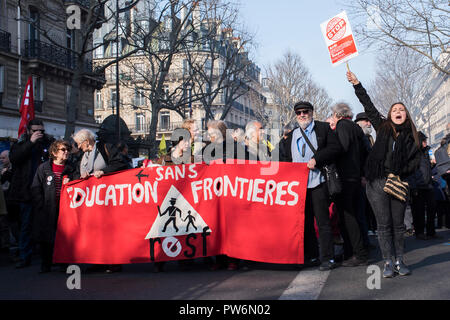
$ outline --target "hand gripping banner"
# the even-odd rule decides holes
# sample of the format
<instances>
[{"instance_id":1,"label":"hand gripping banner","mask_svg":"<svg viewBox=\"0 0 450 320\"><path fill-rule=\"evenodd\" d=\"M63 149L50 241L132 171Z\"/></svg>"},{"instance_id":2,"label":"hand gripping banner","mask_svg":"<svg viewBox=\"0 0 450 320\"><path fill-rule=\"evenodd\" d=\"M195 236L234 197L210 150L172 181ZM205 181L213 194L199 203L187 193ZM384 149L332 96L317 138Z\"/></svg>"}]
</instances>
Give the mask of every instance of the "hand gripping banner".
<instances>
[{"instance_id":1,"label":"hand gripping banner","mask_svg":"<svg viewBox=\"0 0 450 320\"><path fill-rule=\"evenodd\" d=\"M191 164L127 170L98 179L94 177L66 184L61 192L60 211L54 253L54 263L122 264L155 262L195 258L224 254L234 258L271 263L302 264L303 260L304 211L308 171L306 164L292 163L280 163L276 174L261 175L263 164L247 164Z\"/></svg>"}]
</instances>

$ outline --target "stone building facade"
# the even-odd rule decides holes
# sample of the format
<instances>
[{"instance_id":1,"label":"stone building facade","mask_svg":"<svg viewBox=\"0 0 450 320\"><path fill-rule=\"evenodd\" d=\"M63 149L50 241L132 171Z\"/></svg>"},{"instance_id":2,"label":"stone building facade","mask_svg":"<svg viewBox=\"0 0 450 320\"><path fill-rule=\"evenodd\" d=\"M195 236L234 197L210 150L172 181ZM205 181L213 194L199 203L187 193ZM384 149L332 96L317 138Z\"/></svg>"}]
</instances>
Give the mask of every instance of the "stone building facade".
<instances>
[{"instance_id":1,"label":"stone building facade","mask_svg":"<svg viewBox=\"0 0 450 320\"><path fill-rule=\"evenodd\" d=\"M35 107L35 117L43 120L48 134L58 137L64 136L66 116L66 108L71 88L71 80L73 71L76 67L71 49L74 44L74 30L67 29L65 9L67 5L74 4L79 5L83 13L87 11L82 0L49 0L45 1L31 0L21 0L19 9L19 0L0 0L0 137L11 137L16 138L20 120L19 108L22 95L29 76L33 77L33 83ZM82 82L80 97L77 110L76 128L89 128L94 130L98 127L94 119L94 90L104 85L100 78L85 77ZM49 39L38 29L49 30Z\"/></svg>"},{"instance_id":2,"label":"stone building facade","mask_svg":"<svg viewBox=\"0 0 450 320\"><path fill-rule=\"evenodd\" d=\"M139 91L140 87L145 86L143 75L151 69L149 59L144 55L136 54L119 63L120 93L120 116L125 121L133 136L148 136L152 114L149 100L144 97L145 93L141 95ZM195 120L199 128L206 129L206 113L200 101L188 101L183 108L184 112L183 116L172 110L161 110L158 117L157 141L164 135L167 140L174 129L180 126L184 118L190 118ZM95 118L99 124L107 117L116 112L116 73L115 65L111 65L105 72L106 82L105 86L94 93ZM256 118L250 94L244 94L233 102L232 107L224 119L229 128L245 127L246 123ZM186 72L186 57L184 53L176 53L164 86L169 94L179 87ZM246 69L250 80L245 83L245 90L252 92L258 91L260 87L260 68L251 62ZM94 55L94 63L101 65L108 63L114 56L115 49L113 41L109 46L97 49ZM114 25L106 24L94 34L94 45L115 32ZM216 119L221 119L224 108L224 94L218 94L211 106ZM214 77L218 77L223 70L222 64L219 59L216 63L213 71ZM143 6L148 2L151 7L151 1L144 1L140 4ZM133 19L134 11L130 13L129 19ZM201 50L191 54L202 55ZM237 40L230 37L230 41ZM229 31L223 30L224 33Z\"/></svg>"}]
</instances>

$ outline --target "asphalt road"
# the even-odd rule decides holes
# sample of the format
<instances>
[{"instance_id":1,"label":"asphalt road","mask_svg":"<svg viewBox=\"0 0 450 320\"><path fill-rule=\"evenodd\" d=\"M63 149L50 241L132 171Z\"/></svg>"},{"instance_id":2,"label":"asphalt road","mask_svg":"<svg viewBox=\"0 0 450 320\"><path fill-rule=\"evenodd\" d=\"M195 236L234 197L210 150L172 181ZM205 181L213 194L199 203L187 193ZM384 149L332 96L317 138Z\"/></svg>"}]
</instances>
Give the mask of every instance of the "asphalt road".
<instances>
[{"instance_id":1,"label":"asphalt road","mask_svg":"<svg viewBox=\"0 0 450 320\"><path fill-rule=\"evenodd\" d=\"M155 274L151 264L124 265L123 272L111 274L99 273L87 274L82 272L80 281L81 289L68 290L67 283L70 275L59 271L39 275L40 260L38 256L34 256L31 267L16 270L7 253L0 254L0 300L7 300L148 300L195 301L214 300L252 300L373 300L450 300L450 230L444 229L437 232L443 239L422 241L409 236L406 240L406 248L405 261L412 271L412 276L381 279L380 289L368 289L367 284L368 276L367 267L347 268L341 267L329 272L320 272L315 268L300 269L296 266L286 265L274 265L259 263L251 263L249 270L227 271L228 270L210 271L200 258L187 270L181 270L178 263L174 262L166 264L165 272ZM383 267L378 248L371 253L371 264ZM376 245L376 238L371 239Z\"/></svg>"}]
</instances>

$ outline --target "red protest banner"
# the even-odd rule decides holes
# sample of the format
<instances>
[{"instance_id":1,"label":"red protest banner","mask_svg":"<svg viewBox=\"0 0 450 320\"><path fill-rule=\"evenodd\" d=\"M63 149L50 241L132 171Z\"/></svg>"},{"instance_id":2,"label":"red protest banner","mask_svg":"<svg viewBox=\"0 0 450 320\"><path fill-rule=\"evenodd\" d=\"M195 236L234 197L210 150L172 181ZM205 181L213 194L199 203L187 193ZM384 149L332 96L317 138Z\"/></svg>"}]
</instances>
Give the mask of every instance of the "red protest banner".
<instances>
[{"instance_id":1,"label":"red protest banner","mask_svg":"<svg viewBox=\"0 0 450 320\"><path fill-rule=\"evenodd\" d=\"M303 263L304 208L308 171L306 164L292 163L279 163L277 175L261 175L262 164L192 164L129 170L105 176L100 179L92 178L67 184L61 193L60 212L54 254L54 263L122 264L177 260L223 254L237 258L272 263Z\"/></svg>"}]
</instances>

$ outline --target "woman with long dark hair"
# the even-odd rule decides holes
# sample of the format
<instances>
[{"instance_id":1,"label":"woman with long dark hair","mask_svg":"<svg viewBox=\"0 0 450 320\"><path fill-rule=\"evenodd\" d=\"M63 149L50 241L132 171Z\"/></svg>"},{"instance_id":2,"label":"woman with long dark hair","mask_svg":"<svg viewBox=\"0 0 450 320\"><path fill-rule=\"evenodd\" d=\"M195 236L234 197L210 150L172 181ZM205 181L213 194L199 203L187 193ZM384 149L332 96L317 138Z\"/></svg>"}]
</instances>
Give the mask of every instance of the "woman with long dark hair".
<instances>
[{"instance_id":1,"label":"woman with long dark hair","mask_svg":"<svg viewBox=\"0 0 450 320\"><path fill-rule=\"evenodd\" d=\"M406 206L406 200L401 191L398 196L394 193L399 191L398 186L404 187L403 181L417 169L420 161L420 154L418 134L412 119L405 105L399 101L391 105L386 119L381 115L373 104L365 89L354 74L350 71L346 73L348 81L353 84L356 95L362 104L369 119L377 133L376 141L368 157L366 165L366 178L368 182L366 191L377 221L378 231L378 239L384 262L383 277L388 278L393 277L395 273L402 275L409 275L410 271L403 262L404 246L404 217ZM396 179L392 188L393 192L389 192L390 186L385 184L389 177Z\"/></svg>"}]
</instances>

